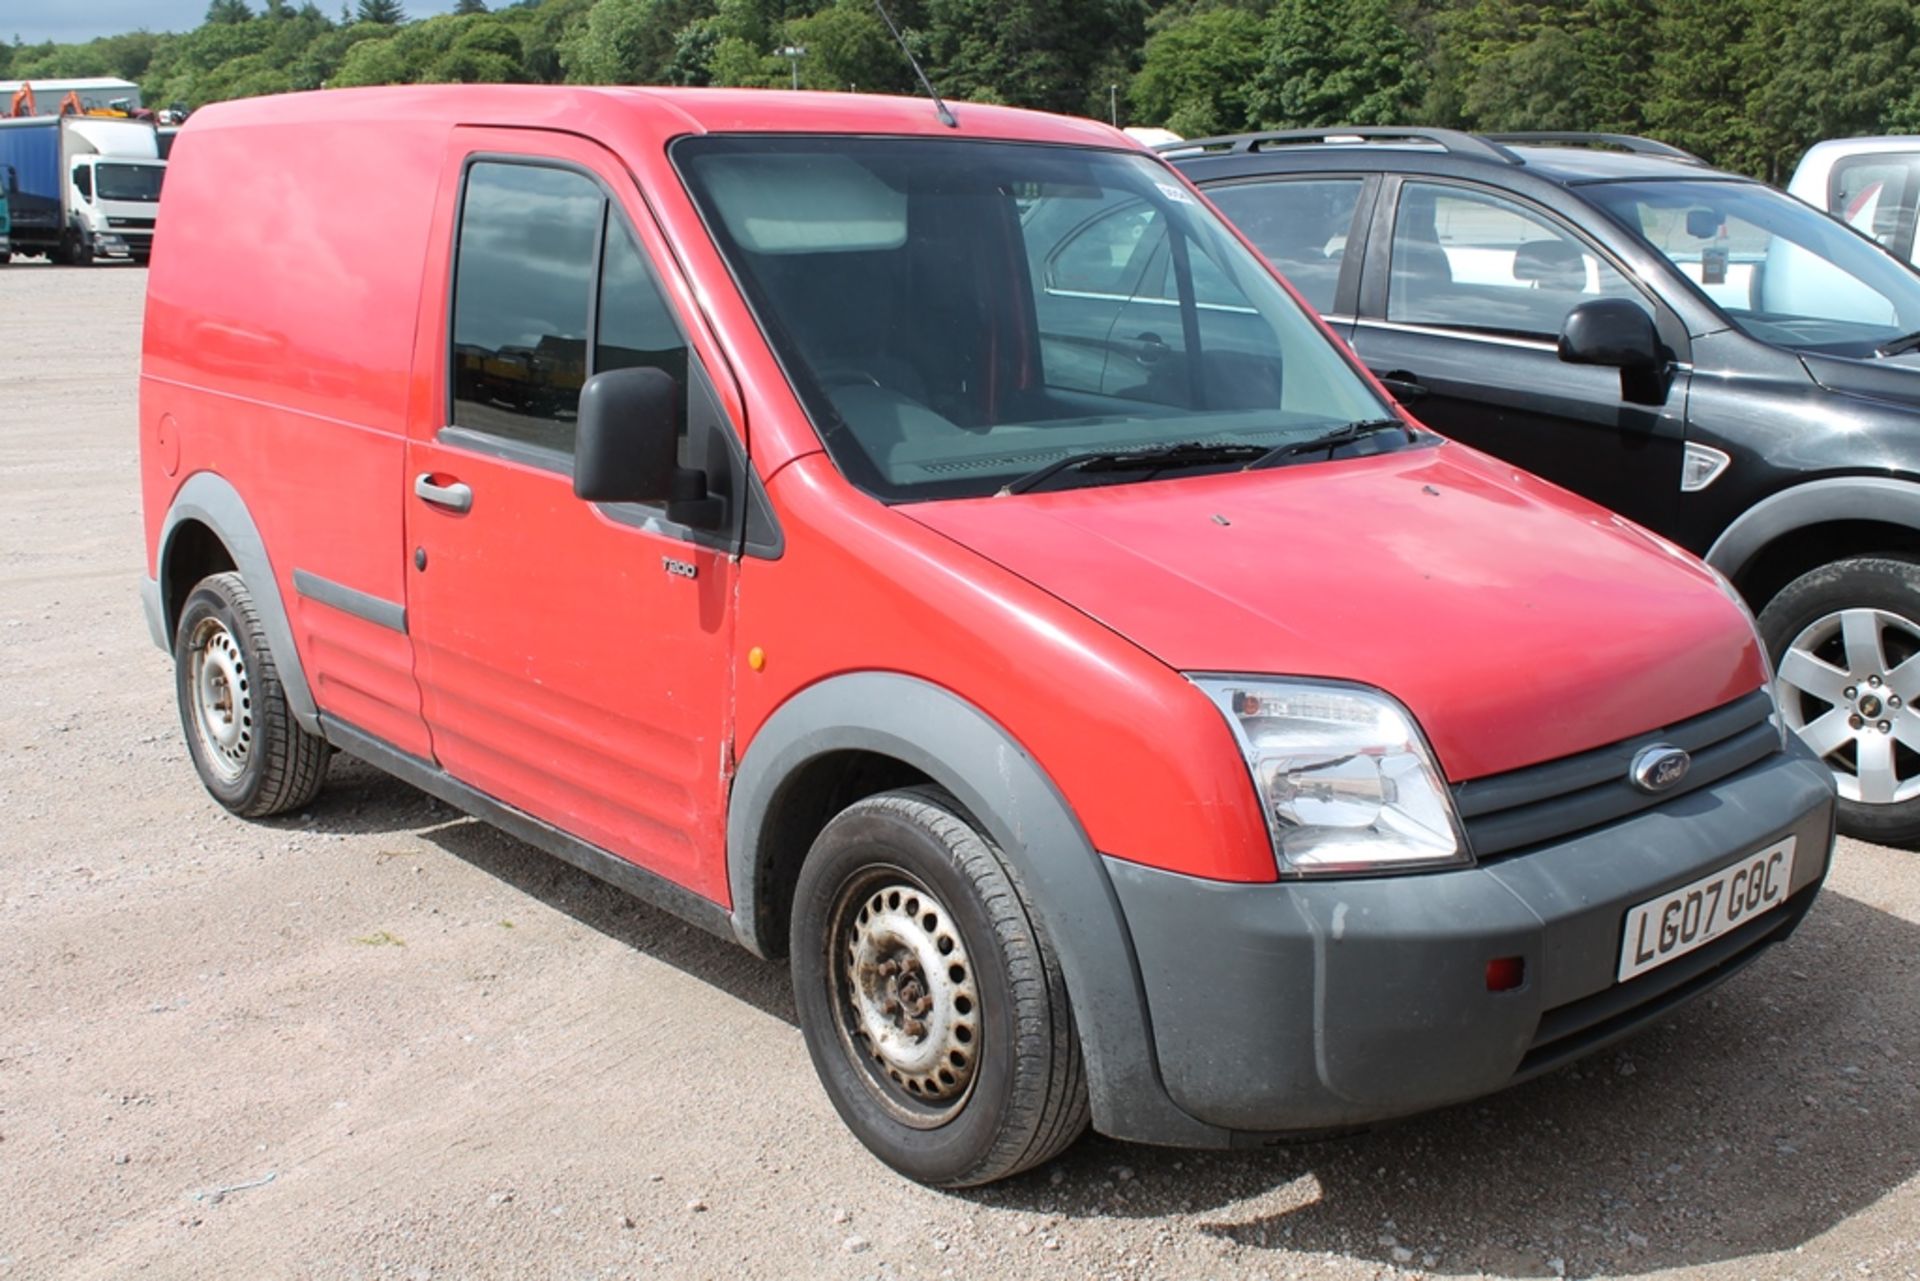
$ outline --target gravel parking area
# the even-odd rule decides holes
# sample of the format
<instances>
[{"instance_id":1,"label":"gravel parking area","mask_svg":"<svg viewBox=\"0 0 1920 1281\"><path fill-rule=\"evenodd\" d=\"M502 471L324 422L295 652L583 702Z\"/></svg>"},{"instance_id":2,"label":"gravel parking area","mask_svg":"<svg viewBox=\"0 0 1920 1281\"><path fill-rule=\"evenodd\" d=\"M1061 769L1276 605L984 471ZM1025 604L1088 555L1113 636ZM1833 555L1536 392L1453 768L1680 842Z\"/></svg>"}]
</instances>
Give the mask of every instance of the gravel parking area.
<instances>
[{"instance_id":1,"label":"gravel parking area","mask_svg":"<svg viewBox=\"0 0 1920 1281\"><path fill-rule=\"evenodd\" d=\"M367 768L337 758L330 787L306 816L260 824L231 819L200 791L180 738L168 660L149 644L136 595L142 560L134 413L144 270L15 264L0 273L0 1147L0 1277L1175 1277L1582 1276L1663 1273L1722 1278L1920 1277L1920 855L1843 842L1827 891L1796 938L1687 1011L1620 1049L1505 1094L1357 1138L1252 1153L1193 1154L1087 1139L1051 1168L973 1194L936 1194L897 1179L847 1135L812 1077L785 975Z\"/></svg>"}]
</instances>

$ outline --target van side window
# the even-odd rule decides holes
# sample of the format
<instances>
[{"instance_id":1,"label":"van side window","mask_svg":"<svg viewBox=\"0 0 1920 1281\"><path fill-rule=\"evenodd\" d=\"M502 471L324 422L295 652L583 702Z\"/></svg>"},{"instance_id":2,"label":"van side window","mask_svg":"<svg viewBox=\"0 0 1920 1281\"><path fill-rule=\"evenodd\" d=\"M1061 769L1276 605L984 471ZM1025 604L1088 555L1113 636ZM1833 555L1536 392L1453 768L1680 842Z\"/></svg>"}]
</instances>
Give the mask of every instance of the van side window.
<instances>
[{"instance_id":1,"label":"van side window","mask_svg":"<svg viewBox=\"0 0 1920 1281\"><path fill-rule=\"evenodd\" d=\"M74 168L72 172L72 179L75 186L80 192L82 196L91 199L93 194L92 183L92 170L84 166Z\"/></svg>"},{"instance_id":2,"label":"van side window","mask_svg":"<svg viewBox=\"0 0 1920 1281\"><path fill-rule=\"evenodd\" d=\"M596 183L581 173L535 165L480 162L468 171L458 233L453 310L453 423L459 427L572 454L578 394L587 374L587 347L595 277L606 199Z\"/></svg>"},{"instance_id":3,"label":"van side window","mask_svg":"<svg viewBox=\"0 0 1920 1281\"><path fill-rule=\"evenodd\" d=\"M648 267L645 255L625 221L617 216L610 220L602 268L592 373L637 367L661 369L675 380L684 407L688 391L688 354L686 342ZM683 432L679 444L682 465L698 465L689 455L689 435Z\"/></svg>"}]
</instances>

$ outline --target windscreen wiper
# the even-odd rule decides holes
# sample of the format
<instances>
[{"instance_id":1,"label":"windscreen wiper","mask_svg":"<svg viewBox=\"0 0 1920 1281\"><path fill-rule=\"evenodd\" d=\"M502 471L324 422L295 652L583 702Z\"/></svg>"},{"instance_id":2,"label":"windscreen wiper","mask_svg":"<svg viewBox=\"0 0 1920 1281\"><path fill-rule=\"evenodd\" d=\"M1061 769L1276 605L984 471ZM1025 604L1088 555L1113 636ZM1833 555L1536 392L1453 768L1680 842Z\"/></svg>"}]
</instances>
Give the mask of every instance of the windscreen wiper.
<instances>
[{"instance_id":1,"label":"windscreen wiper","mask_svg":"<svg viewBox=\"0 0 1920 1281\"><path fill-rule=\"evenodd\" d=\"M1877 348L1875 354L1880 357L1890 357L1909 353L1920 349L1920 331L1893 339Z\"/></svg>"},{"instance_id":2,"label":"windscreen wiper","mask_svg":"<svg viewBox=\"0 0 1920 1281\"><path fill-rule=\"evenodd\" d=\"M1249 464L1245 470L1254 470L1283 465L1309 454L1325 451L1330 458L1334 449L1374 434L1396 430L1404 433L1409 442L1415 438L1413 432L1402 420L1395 418L1356 421L1317 437L1285 444L1270 449Z\"/></svg>"},{"instance_id":3,"label":"windscreen wiper","mask_svg":"<svg viewBox=\"0 0 1920 1281\"><path fill-rule=\"evenodd\" d=\"M1002 496L1029 492L1059 474L1071 470L1096 471L1123 471L1138 470L1149 474L1176 467L1226 464L1262 458L1270 451L1260 445L1187 441L1162 446L1124 451L1089 451L1060 458L1006 484L997 493Z\"/></svg>"}]
</instances>

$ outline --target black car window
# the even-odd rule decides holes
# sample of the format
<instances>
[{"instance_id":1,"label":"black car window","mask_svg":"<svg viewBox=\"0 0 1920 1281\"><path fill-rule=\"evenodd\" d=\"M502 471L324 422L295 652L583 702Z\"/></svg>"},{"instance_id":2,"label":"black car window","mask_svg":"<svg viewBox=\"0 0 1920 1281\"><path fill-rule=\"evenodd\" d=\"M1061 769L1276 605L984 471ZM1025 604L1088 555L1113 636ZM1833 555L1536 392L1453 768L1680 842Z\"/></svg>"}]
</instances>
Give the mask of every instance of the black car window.
<instances>
[{"instance_id":1,"label":"black car window","mask_svg":"<svg viewBox=\"0 0 1920 1281\"><path fill-rule=\"evenodd\" d=\"M588 373L588 333L606 199L599 185L581 172L527 164L481 161L468 171L460 218L453 303L453 424L570 455L573 449L578 395Z\"/></svg>"},{"instance_id":2,"label":"black car window","mask_svg":"<svg viewBox=\"0 0 1920 1281\"><path fill-rule=\"evenodd\" d=\"M89 167L82 165L74 168L72 172L72 181L83 197L91 199L93 193L92 172Z\"/></svg>"},{"instance_id":3,"label":"black car window","mask_svg":"<svg viewBox=\"0 0 1920 1281\"><path fill-rule=\"evenodd\" d=\"M1389 321L1548 339L1556 337L1569 310L1585 299L1621 296L1645 305L1640 294L1621 273L1553 221L1517 203L1486 192L1435 183L1409 182L1402 187L1392 240L1387 307Z\"/></svg>"},{"instance_id":4,"label":"black car window","mask_svg":"<svg viewBox=\"0 0 1920 1281\"><path fill-rule=\"evenodd\" d=\"M1358 178L1247 182L1211 188L1208 195L1312 305L1323 314L1333 310L1343 255L1363 182Z\"/></svg>"}]
</instances>

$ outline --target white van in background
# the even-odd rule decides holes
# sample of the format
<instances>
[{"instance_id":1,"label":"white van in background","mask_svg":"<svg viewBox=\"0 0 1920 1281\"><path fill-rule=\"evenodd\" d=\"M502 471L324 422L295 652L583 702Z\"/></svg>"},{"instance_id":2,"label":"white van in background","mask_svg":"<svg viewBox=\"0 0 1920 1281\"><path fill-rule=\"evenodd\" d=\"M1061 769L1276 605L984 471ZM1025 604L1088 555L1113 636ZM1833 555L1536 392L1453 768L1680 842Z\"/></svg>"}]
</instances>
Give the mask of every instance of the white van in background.
<instances>
[{"instance_id":1,"label":"white van in background","mask_svg":"<svg viewBox=\"0 0 1920 1281\"><path fill-rule=\"evenodd\" d=\"M1920 261L1920 247L1916 247L1916 211L1920 206L1920 135L1838 139L1819 142L1803 156L1788 187L1789 193L1851 225L1909 265Z\"/></svg>"}]
</instances>

